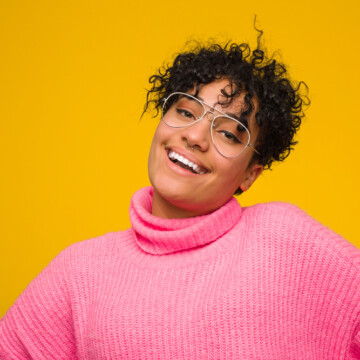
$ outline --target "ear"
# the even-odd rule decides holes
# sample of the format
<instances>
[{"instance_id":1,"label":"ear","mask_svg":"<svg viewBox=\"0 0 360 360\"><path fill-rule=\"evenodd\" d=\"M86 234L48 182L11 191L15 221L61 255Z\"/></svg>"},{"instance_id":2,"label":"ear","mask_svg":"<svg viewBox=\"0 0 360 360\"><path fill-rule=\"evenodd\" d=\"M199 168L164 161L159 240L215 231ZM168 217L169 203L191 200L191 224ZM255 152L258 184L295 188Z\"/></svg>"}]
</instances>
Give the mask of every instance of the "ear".
<instances>
[{"instance_id":1,"label":"ear","mask_svg":"<svg viewBox=\"0 0 360 360\"><path fill-rule=\"evenodd\" d=\"M254 163L249 167L247 176L246 177L242 183L240 185L241 190L244 191L248 190L250 187L262 172L263 170L263 166L257 163Z\"/></svg>"}]
</instances>

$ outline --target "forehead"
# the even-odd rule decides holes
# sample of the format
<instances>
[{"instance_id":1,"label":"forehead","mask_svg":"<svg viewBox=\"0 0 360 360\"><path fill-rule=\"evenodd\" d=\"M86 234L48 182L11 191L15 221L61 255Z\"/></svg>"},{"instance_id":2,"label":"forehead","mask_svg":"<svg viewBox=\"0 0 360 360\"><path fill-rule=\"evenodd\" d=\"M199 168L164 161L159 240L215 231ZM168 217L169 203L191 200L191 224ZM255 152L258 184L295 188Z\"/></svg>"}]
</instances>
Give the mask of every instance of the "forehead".
<instances>
[{"instance_id":1,"label":"forehead","mask_svg":"<svg viewBox=\"0 0 360 360\"><path fill-rule=\"evenodd\" d=\"M189 93L196 95L197 97L208 105L216 109L223 111L230 111L239 115L249 107L246 101L245 102L246 91L238 91L236 85L227 79L220 79L212 82L208 84L201 84L192 88ZM256 97L251 98L251 104L254 109L253 113L257 112L258 107L258 103Z\"/></svg>"}]
</instances>

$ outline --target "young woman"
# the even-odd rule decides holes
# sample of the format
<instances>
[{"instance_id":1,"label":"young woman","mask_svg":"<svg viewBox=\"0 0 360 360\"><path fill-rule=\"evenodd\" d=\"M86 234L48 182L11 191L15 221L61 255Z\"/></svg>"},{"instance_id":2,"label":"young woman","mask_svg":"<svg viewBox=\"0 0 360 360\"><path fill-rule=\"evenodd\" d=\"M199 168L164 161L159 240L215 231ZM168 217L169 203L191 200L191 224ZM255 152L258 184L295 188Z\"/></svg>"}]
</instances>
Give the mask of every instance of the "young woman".
<instances>
[{"instance_id":1,"label":"young woman","mask_svg":"<svg viewBox=\"0 0 360 360\"><path fill-rule=\"evenodd\" d=\"M293 206L281 203L260 204L243 209L232 196L247 190L264 169L285 158L294 144L293 138L301 122L303 99L298 88L289 81L285 67L272 59L267 59L259 48L251 53L247 45L228 44L224 47L213 45L178 55L173 64L150 78L152 87L148 94L145 110L152 104L162 115L154 137L149 156L149 176L152 186L134 193L130 208L131 228L72 245L59 254L22 294L0 323L0 359L277 359L360 359L360 253L358 249Z\"/></svg>"}]
</instances>

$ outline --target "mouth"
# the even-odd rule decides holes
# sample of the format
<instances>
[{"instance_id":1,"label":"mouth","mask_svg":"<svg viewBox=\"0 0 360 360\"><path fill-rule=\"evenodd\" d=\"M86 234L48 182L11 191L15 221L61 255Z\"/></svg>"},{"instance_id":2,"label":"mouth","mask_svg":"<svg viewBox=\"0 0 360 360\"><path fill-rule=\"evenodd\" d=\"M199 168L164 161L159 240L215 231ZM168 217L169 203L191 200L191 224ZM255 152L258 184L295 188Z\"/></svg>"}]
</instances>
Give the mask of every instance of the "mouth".
<instances>
[{"instance_id":1,"label":"mouth","mask_svg":"<svg viewBox=\"0 0 360 360\"><path fill-rule=\"evenodd\" d=\"M183 155L181 155L174 151L170 149L167 149L167 155L170 161L177 165L178 166L195 174L201 175L209 172L208 170L199 164L196 163L190 160Z\"/></svg>"}]
</instances>

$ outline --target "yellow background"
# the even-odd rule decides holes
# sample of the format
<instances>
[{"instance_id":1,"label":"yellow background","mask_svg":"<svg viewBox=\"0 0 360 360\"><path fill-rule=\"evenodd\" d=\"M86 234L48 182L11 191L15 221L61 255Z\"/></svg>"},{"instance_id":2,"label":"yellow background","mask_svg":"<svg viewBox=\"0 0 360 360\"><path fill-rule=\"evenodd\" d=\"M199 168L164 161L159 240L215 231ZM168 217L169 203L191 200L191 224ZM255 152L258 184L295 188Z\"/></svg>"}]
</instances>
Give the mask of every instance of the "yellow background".
<instances>
[{"instance_id":1,"label":"yellow background","mask_svg":"<svg viewBox=\"0 0 360 360\"><path fill-rule=\"evenodd\" d=\"M270 53L279 49L294 79L307 81L312 102L298 138L300 144L286 162L263 174L249 191L238 198L242 205L277 200L294 203L359 247L359 191L358 168L360 137L358 101L359 75L359 10L356 0L291 2L278 0L236 1L156 1L63 1L4 1L0 1L0 141L1 173L0 317L27 285L56 254L72 243L129 227L128 208L131 196L140 187L147 185L147 157L152 135L158 121L148 116L139 121L145 99L148 77L176 52L182 49L187 40L214 37L220 40L249 41L254 45L257 35L253 28L254 14L258 15L258 24L265 32L264 38Z\"/></svg>"}]
</instances>

